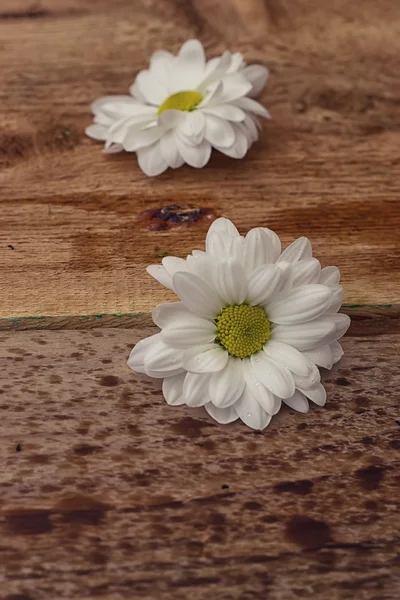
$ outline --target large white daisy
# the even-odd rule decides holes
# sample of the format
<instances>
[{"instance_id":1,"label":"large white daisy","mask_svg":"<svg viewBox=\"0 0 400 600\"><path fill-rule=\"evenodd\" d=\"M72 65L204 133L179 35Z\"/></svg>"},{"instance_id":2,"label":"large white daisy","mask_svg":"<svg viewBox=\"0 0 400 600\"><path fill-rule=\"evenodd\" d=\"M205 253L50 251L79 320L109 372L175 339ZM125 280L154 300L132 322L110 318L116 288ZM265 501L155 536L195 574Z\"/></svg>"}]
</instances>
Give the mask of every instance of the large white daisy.
<instances>
[{"instance_id":1,"label":"large white daisy","mask_svg":"<svg viewBox=\"0 0 400 600\"><path fill-rule=\"evenodd\" d=\"M105 152L112 153L121 151L136 152L140 168L149 176L155 176L165 171L168 167L177 168L185 163L197 168L205 167L213 148L233 158L242 158L258 136L259 123L256 116L270 117L268 111L252 98L262 90L268 77L268 69L259 65L246 66L241 53L232 54L227 51L219 57L206 61L204 49L199 40L190 40L183 44L177 56L165 51L157 51L151 56L149 70L140 71L130 89L130 96L109 96L98 99L92 105L95 123L86 129L87 136L105 143Z\"/></svg>"},{"instance_id":2,"label":"large white daisy","mask_svg":"<svg viewBox=\"0 0 400 600\"><path fill-rule=\"evenodd\" d=\"M211 226L206 237L206 252L195 250L185 259L170 256L163 259L162 264L148 266L148 272L166 287L175 291L181 301L161 304L153 310L153 320L162 331L139 342L131 352L128 364L134 371L163 379L163 391L166 401L172 405L203 406L218 423L229 423L239 418L253 429L264 429L280 408L282 401L297 411L305 413L309 410L309 400L321 406L326 403L326 392L320 381L319 367L330 369L344 354L338 341L350 326L349 316L338 313L344 292L339 283L340 274L336 266L321 268L319 261L312 257L311 244L307 238L299 238L282 252L280 240L274 232L265 228L251 229L244 238L229 219L219 218Z\"/></svg>"}]
</instances>

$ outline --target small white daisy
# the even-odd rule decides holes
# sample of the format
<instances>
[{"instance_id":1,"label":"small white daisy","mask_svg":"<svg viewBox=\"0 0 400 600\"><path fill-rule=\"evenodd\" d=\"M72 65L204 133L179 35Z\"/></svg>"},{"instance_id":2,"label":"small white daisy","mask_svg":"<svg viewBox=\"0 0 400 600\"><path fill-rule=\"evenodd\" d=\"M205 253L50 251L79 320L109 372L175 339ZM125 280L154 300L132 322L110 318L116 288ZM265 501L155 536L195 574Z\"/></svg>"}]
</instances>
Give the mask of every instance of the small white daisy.
<instances>
[{"instance_id":1,"label":"small white daisy","mask_svg":"<svg viewBox=\"0 0 400 600\"><path fill-rule=\"evenodd\" d=\"M114 153L122 151L136 152L140 167L147 176L157 176L169 167L177 168L186 163L192 167L201 168L208 163L212 147L233 158L242 159L258 136L259 123L256 116L270 117L268 111L251 97L258 95L264 86L268 77L268 69L259 65L246 66L240 53L231 54L227 51L219 57L206 61L204 49L199 40L190 40L183 44L177 56L165 51L157 51L151 56L149 69L139 73L130 89L130 96L108 96L99 99L92 104L95 123L86 129L86 134L93 139L105 142L105 152Z\"/></svg>"},{"instance_id":2,"label":"small white daisy","mask_svg":"<svg viewBox=\"0 0 400 600\"><path fill-rule=\"evenodd\" d=\"M218 423L229 423L239 418L251 428L263 430L279 410L282 401L297 411L305 413L309 410L308 399L321 406L326 403L326 392L320 381L318 366L330 369L343 355L339 341L350 325L349 316L337 313L342 303L343 289L339 284L340 274L337 267L321 268L319 261L312 257L311 244L307 238L299 238L282 252L280 240L274 232L265 228L251 229L244 238L229 219L219 218L211 226L206 237L206 252L195 250L185 259L170 256L163 259L162 264L148 266L148 272L166 287L175 291L181 302L160 304L153 310L153 320L162 331L139 342L131 352L128 364L134 371L163 379L163 394L170 405L203 406Z\"/></svg>"}]
</instances>

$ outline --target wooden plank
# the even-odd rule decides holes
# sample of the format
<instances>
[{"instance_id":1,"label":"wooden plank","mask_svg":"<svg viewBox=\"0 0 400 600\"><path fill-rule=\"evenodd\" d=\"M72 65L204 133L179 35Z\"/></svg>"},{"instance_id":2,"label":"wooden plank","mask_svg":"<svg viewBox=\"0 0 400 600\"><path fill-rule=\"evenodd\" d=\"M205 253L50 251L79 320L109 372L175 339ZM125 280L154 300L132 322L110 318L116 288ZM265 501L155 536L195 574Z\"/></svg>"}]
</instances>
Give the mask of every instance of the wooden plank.
<instances>
[{"instance_id":1,"label":"wooden plank","mask_svg":"<svg viewBox=\"0 0 400 600\"><path fill-rule=\"evenodd\" d=\"M399 485L399 430L398 321L356 321L344 341L345 357L325 378L329 401L325 408L313 407L307 416L283 409L264 433L253 432L242 425L218 426L200 410L167 406L157 383L131 373L125 363L131 345L155 329L1 333L1 371L4 384L0 398L0 459L3 466L0 475L0 573L2 598L32 600L88 600L92 598L162 600L248 599L293 600L308 595L318 599L396 600L399 588L398 553L400 518Z\"/></svg>"},{"instance_id":2,"label":"wooden plank","mask_svg":"<svg viewBox=\"0 0 400 600\"><path fill-rule=\"evenodd\" d=\"M300 235L308 235L322 264L338 264L343 274L346 304L399 305L399 129L400 88L397 69L400 46L400 6L392 0L323 3L319 0L271 3L204 0L186 2L175 0L104 1L44 0L34 9L30 0L6 0L0 10L3 84L0 94L1 211L0 216L0 318L95 315L148 314L156 303L171 297L146 275L145 266L166 252L181 256L202 245L210 219L223 214L235 220L243 232L261 223L277 230L285 244ZM91 119L89 105L94 98L111 93L125 93L138 70L145 67L150 53L161 46L175 51L181 42L190 37L201 37L211 57L226 48L243 52L248 62L262 62L271 68L271 80L261 99L274 115L258 143L241 163L215 155L206 170L198 171L187 167L152 180L141 174L132 155L105 158L100 147L82 134ZM209 209L209 218L167 230L147 230L148 223L138 218L144 210L173 204Z\"/></svg>"}]
</instances>

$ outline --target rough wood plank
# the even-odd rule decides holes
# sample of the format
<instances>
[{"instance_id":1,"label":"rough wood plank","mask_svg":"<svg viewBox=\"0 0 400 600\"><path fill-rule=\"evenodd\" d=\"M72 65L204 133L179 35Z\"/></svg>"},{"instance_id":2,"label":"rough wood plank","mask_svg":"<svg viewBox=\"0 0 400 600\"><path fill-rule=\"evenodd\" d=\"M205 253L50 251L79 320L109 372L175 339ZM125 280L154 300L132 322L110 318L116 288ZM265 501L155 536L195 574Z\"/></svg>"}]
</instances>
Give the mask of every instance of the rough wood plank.
<instances>
[{"instance_id":1,"label":"rough wood plank","mask_svg":"<svg viewBox=\"0 0 400 600\"><path fill-rule=\"evenodd\" d=\"M2 47L2 81L0 111L1 210L0 217L0 317L18 317L148 313L154 304L168 297L145 273L144 267L165 252L182 255L203 244L207 220L165 231L148 231L144 222L136 219L144 210L176 203L210 209L210 216L226 215L235 220L243 231L261 223L276 229L286 243L303 233L311 238L317 255L324 264L337 264L342 270L346 304L399 304L398 235L400 220L398 151L400 92L397 63L400 49L400 5L393 0L334 1L308 0L257 2L201 0L130 0L81 2L77 0L43 0L32 8L31 0L3 0L0 12L0 36ZM272 112L273 121L266 125L260 141L240 164L222 156L214 156L207 170L198 171L187 167L150 181L138 170L134 156L103 157L99 146L83 136L84 127L91 122L89 103L98 96L111 93L125 93L136 72L144 67L152 50L163 47L176 50L181 42L192 36L201 37L211 57L226 47L243 52L249 62L262 62L271 67L271 79L262 99ZM260 25L265 24L265 36L260 35Z\"/></svg>"},{"instance_id":2,"label":"rough wood plank","mask_svg":"<svg viewBox=\"0 0 400 600\"><path fill-rule=\"evenodd\" d=\"M378 600L396 600L400 583L398 550L400 521L399 482L399 321L357 321L344 341L345 357L325 378L329 400L325 409L316 407L306 416L284 409L264 433L256 433L239 424L221 428L199 411L165 405L158 384L131 373L125 363L131 345L155 329L2 333L0 420L0 533L0 574L2 598L9 600L88 600L92 598L162 600L248 599L293 600L310 595L318 600Z\"/></svg>"}]
</instances>

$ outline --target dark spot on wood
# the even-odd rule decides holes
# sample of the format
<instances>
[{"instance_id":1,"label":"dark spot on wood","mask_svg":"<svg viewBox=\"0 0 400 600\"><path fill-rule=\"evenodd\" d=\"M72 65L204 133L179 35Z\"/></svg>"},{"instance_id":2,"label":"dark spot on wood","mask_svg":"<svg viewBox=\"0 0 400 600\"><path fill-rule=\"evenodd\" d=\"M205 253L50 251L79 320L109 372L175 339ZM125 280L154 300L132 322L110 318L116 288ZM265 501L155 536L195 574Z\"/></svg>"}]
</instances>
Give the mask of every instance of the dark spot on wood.
<instances>
[{"instance_id":1,"label":"dark spot on wood","mask_svg":"<svg viewBox=\"0 0 400 600\"><path fill-rule=\"evenodd\" d=\"M263 509L263 507L260 503L253 501L248 501L243 504L243 508L246 510L253 510L257 511Z\"/></svg>"},{"instance_id":2,"label":"dark spot on wood","mask_svg":"<svg viewBox=\"0 0 400 600\"><path fill-rule=\"evenodd\" d=\"M335 380L335 381L338 385L345 386L350 386L351 384L351 382L347 379L344 377L340 377Z\"/></svg>"},{"instance_id":3,"label":"dark spot on wood","mask_svg":"<svg viewBox=\"0 0 400 600\"><path fill-rule=\"evenodd\" d=\"M67 123L59 123L55 118L51 118L48 122L41 126L36 139L37 146L50 150L69 150L74 148L79 142L80 138L80 134L78 130Z\"/></svg>"},{"instance_id":4,"label":"dark spot on wood","mask_svg":"<svg viewBox=\"0 0 400 600\"><path fill-rule=\"evenodd\" d=\"M323 521L318 520L305 516L298 515L291 518L286 527L286 534L289 539L299 545L307 549L315 549L323 546L332 540L331 530L328 524Z\"/></svg>"},{"instance_id":5,"label":"dark spot on wood","mask_svg":"<svg viewBox=\"0 0 400 600\"><path fill-rule=\"evenodd\" d=\"M400 440L392 440L389 445L392 448L398 450L396 449L400 449Z\"/></svg>"},{"instance_id":6,"label":"dark spot on wood","mask_svg":"<svg viewBox=\"0 0 400 600\"><path fill-rule=\"evenodd\" d=\"M116 376L110 375L106 375L101 378L99 382L101 386L110 387L114 387L119 385L120 381Z\"/></svg>"},{"instance_id":7,"label":"dark spot on wood","mask_svg":"<svg viewBox=\"0 0 400 600\"><path fill-rule=\"evenodd\" d=\"M15 162L15 160L22 158L33 148L33 138L30 136L22 135L11 133L4 133L0 135L0 165L9 166ZM14 247L9 244L8 248L14 249Z\"/></svg>"},{"instance_id":8,"label":"dark spot on wood","mask_svg":"<svg viewBox=\"0 0 400 600\"><path fill-rule=\"evenodd\" d=\"M210 427L210 423L189 417L184 417L178 422L171 425L171 429L176 433L190 438L194 438L202 436L202 432L203 428Z\"/></svg>"},{"instance_id":9,"label":"dark spot on wood","mask_svg":"<svg viewBox=\"0 0 400 600\"><path fill-rule=\"evenodd\" d=\"M313 482L309 480L298 480L300 481L288 482L283 482L276 485L273 488L276 493L291 493L299 495L307 495L311 493L313 486Z\"/></svg>"},{"instance_id":10,"label":"dark spot on wood","mask_svg":"<svg viewBox=\"0 0 400 600\"><path fill-rule=\"evenodd\" d=\"M77 358L82 357L82 353L78 352L74 352L70 354L70 357L73 358Z\"/></svg>"},{"instance_id":11,"label":"dark spot on wood","mask_svg":"<svg viewBox=\"0 0 400 600\"><path fill-rule=\"evenodd\" d=\"M357 470L355 474L359 481L362 488L366 490L371 491L378 489L382 480L384 476L384 468L372 465L366 468Z\"/></svg>"},{"instance_id":12,"label":"dark spot on wood","mask_svg":"<svg viewBox=\"0 0 400 600\"><path fill-rule=\"evenodd\" d=\"M221 489L229 489L229 485L225 484L222 484L221 487Z\"/></svg>"},{"instance_id":13,"label":"dark spot on wood","mask_svg":"<svg viewBox=\"0 0 400 600\"><path fill-rule=\"evenodd\" d=\"M177 581L171 582L170 585L172 587L198 587L215 584L219 583L220 579L216 577L190 577Z\"/></svg>"},{"instance_id":14,"label":"dark spot on wood","mask_svg":"<svg viewBox=\"0 0 400 600\"><path fill-rule=\"evenodd\" d=\"M367 500L364 504L365 508L368 510L376 511L378 509L378 505L375 501L369 500Z\"/></svg>"},{"instance_id":15,"label":"dark spot on wood","mask_svg":"<svg viewBox=\"0 0 400 600\"><path fill-rule=\"evenodd\" d=\"M63 382L61 381L63 381L61 376L57 375L50 375L49 380L50 383L58 384Z\"/></svg>"},{"instance_id":16,"label":"dark spot on wood","mask_svg":"<svg viewBox=\"0 0 400 600\"><path fill-rule=\"evenodd\" d=\"M362 443L367 446L370 446L375 444L376 443L373 437L366 436L362 438Z\"/></svg>"},{"instance_id":17,"label":"dark spot on wood","mask_svg":"<svg viewBox=\"0 0 400 600\"><path fill-rule=\"evenodd\" d=\"M206 440L202 442L199 442L197 445L200 447L210 451L214 451L216 449L216 445L214 441L210 440Z\"/></svg>"},{"instance_id":18,"label":"dark spot on wood","mask_svg":"<svg viewBox=\"0 0 400 600\"><path fill-rule=\"evenodd\" d=\"M396 424L400 426L400 420L396 420Z\"/></svg>"},{"instance_id":19,"label":"dark spot on wood","mask_svg":"<svg viewBox=\"0 0 400 600\"><path fill-rule=\"evenodd\" d=\"M29 455L29 461L38 464L48 464L50 461L50 459L48 455L44 454L31 454L33 455Z\"/></svg>"},{"instance_id":20,"label":"dark spot on wood","mask_svg":"<svg viewBox=\"0 0 400 600\"><path fill-rule=\"evenodd\" d=\"M279 521L279 519L277 516L273 515L265 515L261 517L261 521L265 523L270 524L275 523Z\"/></svg>"},{"instance_id":21,"label":"dark spot on wood","mask_svg":"<svg viewBox=\"0 0 400 600\"><path fill-rule=\"evenodd\" d=\"M355 403L357 406L367 408L369 405L370 407L370 399L365 396L358 396L354 398Z\"/></svg>"},{"instance_id":22,"label":"dark spot on wood","mask_svg":"<svg viewBox=\"0 0 400 600\"><path fill-rule=\"evenodd\" d=\"M356 367L352 367L351 370L354 371L364 371L372 369L374 367L366 366L360 366Z\"/></svg>"},{"instance_id":23,"label":"dark spot on wood","mask_svg":"<svg viewBox=\"0 0 400 600\"><path fill-rule=\"evenodd\" d=\"M83 444L75 447L73 451L75 455L82 456L86 456L102 450L103 448L100 446L95 446L87 444Z\"/></svg>"},{"instance_id":24,"label":"dark spot on wood","mask_svg":"<svg viewBox=\"0 0 400 600\"><path fill-rule=\"evenodd\" d=\"M51 15L50 11L42 8L37 7L32 7L27 10L23 11L9 11L0 13L0 20L9 20L30 19L36 19L45 17Z\"/></svg>"},{"instance_id":25,"label":"dark spot on wood","mask_svg":"<svg viewBox=\"0 0 400 600\"><path fill-rule=\"evenodd\" d=\"M9 243L7 247L11 250L14 250L15 249L13 245L10 244Z\"/></svg>"},{"instance_id":26,"label":"dark spot on wood","mask_svg":"<svg viewBox=\"0 0 400 600\"><path fill-rule=\"evenodd\" d=\"M18 509L17 510L10 512L5 515L5 520L6 526L10 534L19 535L37 535L49 533L53 530L53 525L50 519L50 510Z\"/></svg>"},{"instance_id":27,"label":"dark spot on wood","mask_svg":"<svg viewBox=\"0 0 400 600\"><path fill-rule=\"evenodd\" d=\"M18 452L22 451L22 447L20 443L19 442L16 446L16 452Z\"/></svg>"},{"instance_id":28,"label":"dark spot on wood","mask_svg":"<svg viewBox=\"0 0 400 600\"><path fill-rule=\"evenodd\" d=\"M309 426L305 423L301 423L297 425L297 429L299 430L303 430L307 428Z\"/></svg>"},{"instance_id":29,"label":"dark spot on wood","mask_svg":"<svg viewBox=\"0 0 400 600\"><path fill-rule=\"evenodd\" d=\"M108 364L112 363L112 360L110 359L103 359L100 361L104 364ZM130 346L131 348L131 345Z\"/></svg>"},{"instance_id":30,"label":"dark spot on wood","mask_svg":"<svg viewBox=\"0 0 400 600\"><path fill-rule=\"evenodd\" d=\"M192 225L200 221L212 219L213 214L213 210L209 208L202 208L191 206L182 206L177 204L174 204L156 209L150 209L143 212L137 217L137 222L149 230L156 231L165 230L183 224L187 226Z\"/></svg>"},{"instance_id":31,"label":"dark spot on wood","mask_svg":"<svg viewBox=\"0 0 400 600\"><path fill-rule=\"evenodd\" d=\"M106 513L111 507L111 506L95 498L79 494L72 494L66 496L56 503L53 508L53 512L61 514L63 521L67 523L86 525L99 525L103 519Z\"/></svg>"}]
</instances>

